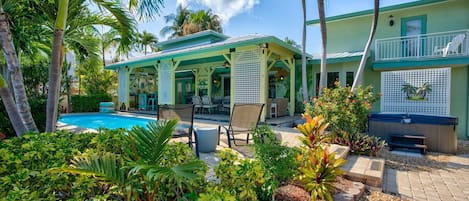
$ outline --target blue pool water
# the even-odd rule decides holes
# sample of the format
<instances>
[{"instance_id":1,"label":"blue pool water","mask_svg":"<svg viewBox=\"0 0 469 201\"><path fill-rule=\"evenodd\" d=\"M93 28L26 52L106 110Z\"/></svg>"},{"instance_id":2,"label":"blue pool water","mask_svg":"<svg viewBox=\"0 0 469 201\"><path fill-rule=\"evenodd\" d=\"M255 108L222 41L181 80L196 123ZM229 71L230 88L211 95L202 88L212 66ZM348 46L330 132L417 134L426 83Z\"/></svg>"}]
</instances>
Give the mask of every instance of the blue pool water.
<instances>
[{"instance_id":1,"label":"blue pool water","mask_svg":"<svg viewBox=\"0 0 469 201\"><path fill-rule=\"evenodd\" d=\"M156 119L142 118L124 116L112 114L82 114L78 115L68 115L60 117L59 122L84 128L96 129L101 128L115 129L119 128L130 129L137 125L143 127L145 127L149 122L157 120Z\"/></svg>"}]
</instances>

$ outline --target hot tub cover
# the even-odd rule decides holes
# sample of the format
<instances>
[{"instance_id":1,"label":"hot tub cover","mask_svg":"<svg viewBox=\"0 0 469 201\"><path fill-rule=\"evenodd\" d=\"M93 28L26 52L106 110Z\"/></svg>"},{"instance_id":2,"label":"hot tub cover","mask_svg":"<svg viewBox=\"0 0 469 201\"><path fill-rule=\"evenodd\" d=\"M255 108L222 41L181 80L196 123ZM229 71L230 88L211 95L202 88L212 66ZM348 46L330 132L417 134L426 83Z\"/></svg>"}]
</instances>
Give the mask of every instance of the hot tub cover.
<instances>
[{"instance_id":1,"label":"hot tub cover","mask_svg":"<svg viewBox=\"0 0 469 201\"><path fill-rule=\"evenodd\" d=\"M405 118L409 118L411 119L411 123L420 124L446 125L458 125L458 118L453 116L447 116L429 115L417 114L397 113L372 113L369 117L369 121L391 122L395 122L400 123Z\"/></svg>"}]
</instances>

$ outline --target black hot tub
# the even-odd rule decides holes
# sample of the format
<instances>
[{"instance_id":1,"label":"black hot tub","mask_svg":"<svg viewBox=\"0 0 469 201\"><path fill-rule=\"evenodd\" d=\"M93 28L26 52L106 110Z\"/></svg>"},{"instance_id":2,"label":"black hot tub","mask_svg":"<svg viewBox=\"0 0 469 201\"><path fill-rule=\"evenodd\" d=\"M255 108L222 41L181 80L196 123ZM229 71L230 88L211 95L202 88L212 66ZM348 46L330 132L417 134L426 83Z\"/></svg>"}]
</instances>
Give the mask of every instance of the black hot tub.
<instances>
[{"instance_id":1,"label":"black hot tub","mask_svg":"<svg viewBox=\"0 0 469 201\"><path fill-rule=\"evenodd\" d=\"M458 123L458 118L451 116L441 116L417 114L395 113L372 113L368 119L369 133L371 135L377 136L389 142L389 134L395 134L422 135L426 137L426 142L429 151L448 153L455 153L457 149L457 136L456 127Z\"/></svg>"}]
</instances>

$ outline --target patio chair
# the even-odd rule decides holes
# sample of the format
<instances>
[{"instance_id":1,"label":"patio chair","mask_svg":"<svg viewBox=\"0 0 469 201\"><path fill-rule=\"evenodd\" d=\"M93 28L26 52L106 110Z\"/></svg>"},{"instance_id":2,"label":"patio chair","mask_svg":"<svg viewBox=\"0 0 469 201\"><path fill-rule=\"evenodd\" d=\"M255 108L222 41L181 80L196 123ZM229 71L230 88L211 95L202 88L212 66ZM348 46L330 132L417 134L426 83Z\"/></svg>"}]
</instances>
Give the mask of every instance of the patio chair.
<instances>
[{"instance_id":1,"label":"patio chair","mask_svg":"<svg viewBox=\"0 0 469 201\"><path fill-rule=\"evenodd\" d=\"M464 34L457 34L452 40L452 41L447 44L444 48L440 48L436 46L434 48L434 53L442 53L442 56L445 57L449 54L454 53L456 53L456 55L459 51L459 47L463 42L465 38L466 35Z\"/></svg>"},{"instance_id":2,"label":"patio chair","mask_svg":"<svg viewBox=\"0 0 469 201\"><path fill-rule=\"evenodd\" d=\"M235 139L235 135L242 133L247 133L246 140L246 144L249 144L249 136L254 129L256 129L260 119L261 114L264 104L235 104L233 108L228 128L221 126L224 128L227 135L228 142L228 146L231 147L231 141L238 146L235 140L245 140L243 139Z\"/></svg>"},{"instance_id":3,"label":"patio chair","mask_svg":"<svg viewBox=\"0 0 469 201\"><path fill-rule=\"evenodd\" d=\"M212 103L211 98L208 96L203 96L202 99L202 109L207 109L209 114L211 114L211 110L214 108L217 108L218 106Z\"/></svg>"},{"instance_id":4,"label":"patio chair","mask_svg":"<svg viewBox=\"0 0 469 201\"><path fill-rule=\"evenodd\" d=\"M197 135L193 131L193 127L194 111L195 105L191 104L182 104L170 105L164 104L166 105L159 105L158 108L157 120L168 120L177 118L179 121L173 134L173 138L184 137L188 137L188 145L192 148L195 143L195 149L197 157L199 157L199 154L197 140L197 136L193 141L192 134Z\"/></svg>"},{"instance_id":5,"label":"patio chair","mask_svg":"<svg viewBox=\"0 0 469 201\"><path fill-rule=\"evenodd\" d=\"M195 109L197 112L198 110L200 114L202 107L202 101L200 97L201 96L192 96L192 104L194 104Z\"/></svg>"},{"instance_id":6,"label":"patio chair","mask_svg":"<svg viewBox=\"0 0 469 201\"><path fill-rule=\"evenodd\" d=\"M229 114L230 108L230 96L225 96L222 101L222 105L223 111L227 111Z\"/></svg>"}]
</instances>

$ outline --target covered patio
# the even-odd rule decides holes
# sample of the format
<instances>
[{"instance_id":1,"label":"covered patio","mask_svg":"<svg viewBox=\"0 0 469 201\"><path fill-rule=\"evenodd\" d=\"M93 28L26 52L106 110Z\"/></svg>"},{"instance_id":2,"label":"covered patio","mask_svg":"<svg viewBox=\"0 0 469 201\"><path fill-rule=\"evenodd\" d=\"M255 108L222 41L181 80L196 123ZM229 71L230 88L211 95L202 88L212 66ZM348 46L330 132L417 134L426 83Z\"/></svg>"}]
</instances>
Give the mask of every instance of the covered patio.
<instances>
[{"instance_id":1,"label":"covered patio","mask_svg":"<svg viewBox=\"0 0 469 201\"><path fill-rule=\"evenodd\" d=\"M161 51L141 57L112 64L105 68L109 70L115 70L118 74L118 96L116 105L123 110L154 111L158 104L177 104L192 103L195 96L208 99L213 106L200 108L197 113L205 114L209 113L228 114L235 103L261 103L266 104L261 116L261 120L283 116L293 116L295 109L295 69L301 57L301 51L296 48L273 36L256 34L239 37L231 37L212 31L206 31L162 42L157 45Z\"/></svg>"}]
</instances>

